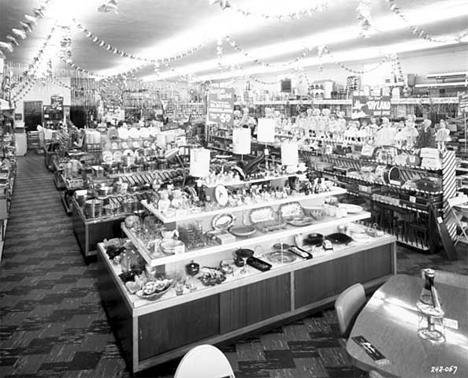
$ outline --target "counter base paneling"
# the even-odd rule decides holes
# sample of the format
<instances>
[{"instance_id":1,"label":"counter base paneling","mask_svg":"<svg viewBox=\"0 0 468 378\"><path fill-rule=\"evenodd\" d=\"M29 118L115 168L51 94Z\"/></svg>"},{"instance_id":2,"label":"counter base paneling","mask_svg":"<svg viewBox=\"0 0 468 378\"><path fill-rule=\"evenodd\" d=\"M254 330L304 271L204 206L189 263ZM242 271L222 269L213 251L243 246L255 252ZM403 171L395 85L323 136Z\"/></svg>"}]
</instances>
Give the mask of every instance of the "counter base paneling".
<instances>
[{"instance_id":1,"label":"counter base paneling","mask_svg":"<svg viewBox=\"0 0 468 378\"><path fill-rule=\"evenodd\" d=\"M182 356L194 346L202 343L217 344L231 340L260 329L279 324L333 304L338 294L345 288L360 281L368 291L375 289L396 272L396 241L394 237L385 236L365 244L353 246L308 260L301 261L233 281L180 296L172 296L142 305L134 300L120 280L113 264L106 254L102 243L98 244L99 285L103 303L115 335L121 346L130 371L134 373Z\"/></svg>"}]
</instances>

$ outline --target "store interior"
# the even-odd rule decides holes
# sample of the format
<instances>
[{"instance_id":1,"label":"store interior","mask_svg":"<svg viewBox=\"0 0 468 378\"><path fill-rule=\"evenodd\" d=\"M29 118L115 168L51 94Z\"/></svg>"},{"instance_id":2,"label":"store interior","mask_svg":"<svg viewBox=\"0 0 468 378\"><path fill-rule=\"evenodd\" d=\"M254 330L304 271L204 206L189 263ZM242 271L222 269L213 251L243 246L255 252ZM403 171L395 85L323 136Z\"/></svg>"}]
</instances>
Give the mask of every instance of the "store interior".
<instances>
[{"instance_id":1,"label":"store interior","mask_svg":"<svg viewBox=\"0 0 468 378\"><path fill-rule=\"evenodd\" d=\"M468 298L468 33L466 0L294 0L289 2L258 0L104 1L0 0L0 142L2 149L0 172L0 376L5 377L184 377L181 366L191 350L206 343L217 347L235 377L425 377L430 366L468 374L468 364L460 357L468 347L468 322L459 311ZM340 300L357 285L364 301L344 330ZM381 327L374 328L369 321L384 303ZM404 346L417 345L409 362ZM368 338L378 352L363 351ZM424 290L430 290L430 305L423 301ZM445 353L434 354L443 343ZM189 378L209 377L200 372Z\"/></svg>"}]
</instances>

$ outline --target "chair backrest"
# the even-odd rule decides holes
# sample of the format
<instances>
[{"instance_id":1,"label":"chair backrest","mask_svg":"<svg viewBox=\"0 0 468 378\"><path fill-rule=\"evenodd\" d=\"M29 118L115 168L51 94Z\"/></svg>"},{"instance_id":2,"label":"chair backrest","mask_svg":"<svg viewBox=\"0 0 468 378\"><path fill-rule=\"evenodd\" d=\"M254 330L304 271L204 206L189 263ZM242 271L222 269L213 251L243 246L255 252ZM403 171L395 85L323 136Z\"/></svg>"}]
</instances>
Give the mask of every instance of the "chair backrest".
<instances>
[{"instance_id":1,"label":"chair backrest","mask_svg":"<svg viewBox=\"0 0 468 378\"><path fill-rule=\"evenodd\" d=\"M378 372L374 370L370 370L372 371L369 371L369 373L368 377L371 378L386 378Z\"/></svg>"},{"instance_id":2,"label":"chair backrest","mask_svg":"<svg viewBox=\"0 0 468 378\"><path fill-rule=\"evenodd\" d=\"M363 286L359 283L347 288L347 289L339 295L335 302L335 307L338 319L339 328L342 336L347 337L349 334L356 318L364 306L366 302L365 292Z\"/></svg>"},{"instance_id":3,"label":"chair backrest","mask_svg":"<svg viewBox=\"0 0 468 378\"><path fill-rule=\"evenodd\" d=\"M227 357L217 348L211 345L198 345L187 352L178 365L174 378L223 378L227 377L231 378L235 378L234 373Z\"/></svg>"},{"instance_id":4,"label":"chair backrest","mask_svg":"<svg viewBox=\"0 0 468 378\"><path fill-rule=\"evenodd\" d=\"M435 284L440 283L457 287L465 289L468 289L468 276L440 270L435 270L435 274L434 281ZM424 268L421 271L421 277L424 278Z\"/></svg>"}]
</instances>

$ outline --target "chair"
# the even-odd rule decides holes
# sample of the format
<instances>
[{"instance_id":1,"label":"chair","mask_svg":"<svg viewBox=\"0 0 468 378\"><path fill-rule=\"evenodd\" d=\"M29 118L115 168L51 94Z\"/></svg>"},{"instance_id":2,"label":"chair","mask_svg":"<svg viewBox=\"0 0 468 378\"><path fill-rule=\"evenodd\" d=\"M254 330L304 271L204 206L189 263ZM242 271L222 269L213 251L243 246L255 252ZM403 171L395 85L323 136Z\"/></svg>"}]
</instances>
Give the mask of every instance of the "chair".
<instances>
[{"instance_id":1,"label":"chair","mask_svg":"<svg viewBox=\"0 0 468 378\"><path fill-rule=\"evenodd\" d=\"M197 346L188 351L179 364L176 371L174 378L223 378L227 377L231 378L235 378L235 376L229 361L223 353L217 348L211 345L205 345Z\"/></svg>"},{"instance_id":2,"label":"chair","mask_svg":"<svg viewBox=\"0 0 468 378\"><path fill-rule=\"evenodd\" d=\"M459 288L468 289L468 276L463 275L445 271L435 270L435 277L434 284L440 283L457 287ZM423 279L425 278L424 273L424 268L421 271L421 276Z\"/></svg>"},{"instance_id":3,"label":"chair","mask_svg":"<svg viewBox=\"0 0 468 378\"><path fill-rule=\"evenodd\" d=\"M386 378L378 372L374 370L370 370L372 371L369 371L368 377L371 378Z\"/></svg>"},{"instance_id":4,"label":"chair","mask_svg":"<svg viewBox=\"0 0 468 378\"><path fill-rule=\"evenodd\" d=\"M359 313L364 306L366 302L364 287L359 283L358 283L348 288L338 296L335 302L335 307L338 319L340 331L343 337L348 337L356 319Z\"/></svg>"}]
</instances>

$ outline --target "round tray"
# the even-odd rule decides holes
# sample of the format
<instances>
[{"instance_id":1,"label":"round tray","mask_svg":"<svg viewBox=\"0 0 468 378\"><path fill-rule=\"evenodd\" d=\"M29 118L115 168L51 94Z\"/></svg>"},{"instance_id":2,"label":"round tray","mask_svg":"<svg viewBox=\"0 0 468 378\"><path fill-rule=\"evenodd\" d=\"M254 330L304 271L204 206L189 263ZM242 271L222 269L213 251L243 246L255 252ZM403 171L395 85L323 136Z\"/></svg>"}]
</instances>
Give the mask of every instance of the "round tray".
<instances>
[{"instance_id":1,"label":"round tray","mask_svg":"<svg viewBox=\"0 0 468 378\"><path fill-rule=\"evenodd\" d=\"M293 226L297 227L301 227L311 225L314 221L314 219L310 217L295 217L287 220L287 223Z\"/></svg>"},{"instance_id":2,"label":"round tray","mask_svg":"<svg viewBox=\"0 0 468 378\"><path fill-rule=\"evenodd\" d=\"M284 252L279 251L276 251L269 253L266 255L269 261L275 263L279 263L283 264L290 263L296 260L296 255L288 251L282 251Z\"/></svg>"},{"instance_id":3,"label":"round tray","mask_svg":"<svg viewBox=\"0 0 468 378\"><path fill-rule=\"evenodd\" d=\"M247 237L253 235L256 231L256 230L253 226L247 225L242 225L238 226L234 226L229 229L229 232L235 236L240 237Z\"/></svg>"}]
</instances>

